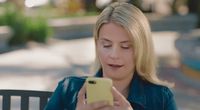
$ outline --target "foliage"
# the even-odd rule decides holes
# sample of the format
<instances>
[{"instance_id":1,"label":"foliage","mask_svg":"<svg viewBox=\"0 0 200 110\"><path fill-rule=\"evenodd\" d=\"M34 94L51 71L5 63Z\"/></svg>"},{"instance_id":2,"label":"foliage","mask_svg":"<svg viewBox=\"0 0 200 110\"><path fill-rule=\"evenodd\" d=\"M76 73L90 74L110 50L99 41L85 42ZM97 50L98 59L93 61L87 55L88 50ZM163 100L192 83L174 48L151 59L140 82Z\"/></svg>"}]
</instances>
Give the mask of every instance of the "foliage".
<instances>
[{"instance_id":1,"label":"foliage","mask_svg":"<svg viewBox=\"0 0 200 110\"><path fill-rule=\"evenodd\" d=\"M29 41L46 42L47 39L49 35L50 31L50 30L47 23L46 19L45 19L41 17L28 17L26 16L21 12L16 9L14 5L10 4L6 4L4 8L5 9L3 13L0 17L0 25L6 25L10 26L13 31L14 34L13 35L9 41L9 45L23 45L27 43Z\"/></svg>"},{"instance_id":2,"label":"foliage","mask_svg":"<svg viewBox=\"0 0 200 110\"><path fill-rule=\"evenodd\" d=\"M6 4L2 6L2 10L3 8L0 18L0 25L9 25L10 26L14 24L15 22L16 21L22 18L19 17L23 17L21 12L19 12L21 11L17 12L15 6L11 4Z\"/></svg>"}]
</instances>

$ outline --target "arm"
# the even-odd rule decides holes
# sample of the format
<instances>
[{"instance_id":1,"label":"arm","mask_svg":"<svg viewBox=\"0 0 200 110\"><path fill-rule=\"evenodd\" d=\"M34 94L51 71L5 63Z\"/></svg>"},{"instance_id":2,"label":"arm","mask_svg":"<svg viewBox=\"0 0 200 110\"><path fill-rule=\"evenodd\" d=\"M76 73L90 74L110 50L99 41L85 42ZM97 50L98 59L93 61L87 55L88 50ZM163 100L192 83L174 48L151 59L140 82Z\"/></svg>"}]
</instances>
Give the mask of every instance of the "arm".
<instances>
[{"instance_id":1,"label":"arm","mask_svg":"<svg viewBox=\"0 0 200 110\"><path fill-rule=\"evenodd\" d=\"M63 110L64 109L62 96L63 92L63 83L65 80L65 79L61 81L60 81L56 89L50 99L44 110Z\"/></svg>"}]
</instances>

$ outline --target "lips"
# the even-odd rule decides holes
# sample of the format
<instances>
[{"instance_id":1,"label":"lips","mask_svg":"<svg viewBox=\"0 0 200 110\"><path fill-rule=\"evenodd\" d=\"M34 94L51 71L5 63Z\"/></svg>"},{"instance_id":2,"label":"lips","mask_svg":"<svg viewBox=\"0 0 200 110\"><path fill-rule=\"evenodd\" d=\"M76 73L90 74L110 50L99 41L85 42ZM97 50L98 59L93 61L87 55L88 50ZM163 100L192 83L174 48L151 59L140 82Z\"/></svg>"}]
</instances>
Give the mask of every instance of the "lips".
<instances>
[{"instance_id":1,"label":"lips","mask_svg":"<svg viewBox=\"0 0 200 110\"><path fill-rule=\"evenodd\" d=\"M115 68L120 68L124 65L114 64L108 64L110 67Z\"/></svg>"}]
</instances>

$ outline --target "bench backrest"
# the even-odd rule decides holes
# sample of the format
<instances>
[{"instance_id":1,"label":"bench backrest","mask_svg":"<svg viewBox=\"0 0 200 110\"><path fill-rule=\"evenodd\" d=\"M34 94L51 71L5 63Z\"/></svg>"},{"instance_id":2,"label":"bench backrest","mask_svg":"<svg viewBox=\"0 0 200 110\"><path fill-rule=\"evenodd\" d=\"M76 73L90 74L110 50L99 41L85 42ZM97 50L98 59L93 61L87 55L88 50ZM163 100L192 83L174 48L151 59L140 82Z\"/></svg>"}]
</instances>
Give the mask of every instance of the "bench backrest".
<instances>
[{"instance_id":1,"label":"bench backrest","mask_svg":"<svg viewBox=\"0 0 200 110\"><path fill-rule=\"evenodd\" d=\"M11 110L11 96L18 96L22 99L20 101L21 109L19 110L28 110L29 108L29 98L31 97L35 97L39 98L40 102L39 101L39 106L40 110L43 110L48 101L48 100L52 94L52 92L46 91L41 91L25 90L0 90L0 96L2 96L2 108L0 109L5 110Z\"/></svg>"}]
</instances>

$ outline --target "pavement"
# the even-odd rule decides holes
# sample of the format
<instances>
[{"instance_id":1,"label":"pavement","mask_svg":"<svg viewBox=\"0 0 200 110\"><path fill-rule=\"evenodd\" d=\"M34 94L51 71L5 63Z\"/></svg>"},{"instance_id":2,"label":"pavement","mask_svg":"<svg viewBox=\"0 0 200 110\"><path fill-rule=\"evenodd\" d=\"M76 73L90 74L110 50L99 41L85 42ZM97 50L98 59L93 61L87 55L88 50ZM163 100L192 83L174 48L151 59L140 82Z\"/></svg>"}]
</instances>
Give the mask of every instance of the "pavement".
<instances>
[{"instance_id":1,"label":"pavement","mask_svg":"<svg viewBox=\"0 0 200 110\"><path fill-rule=\"evenodd\" d=\"M0 89L17 89L38 90L42 90L53 91L57 85L58 82L65 77L71 75L89 75L93 74L90 70L91 65L92 65L95 58L94 42L90 36L85 38L76 39L68 40L50 39L47 44L39 44L34 42L30 42L27 47L0 54ZM159 60L159 65L158 69L159 75L163 80L167 80L175 83L175 87L172 88L179 110L200 110L200 81L191 78L182 73L180 69L179 58L179 54L176 49L174 45L175 40L180 37L179 33L172 31L163 31L161 32L153 32L153 39L155 46L156 55L158 56ZM14 103L12 106L16 106L18 103ZM0 102L2 99L0 96Z\"/></svg>"}]
</instances>

